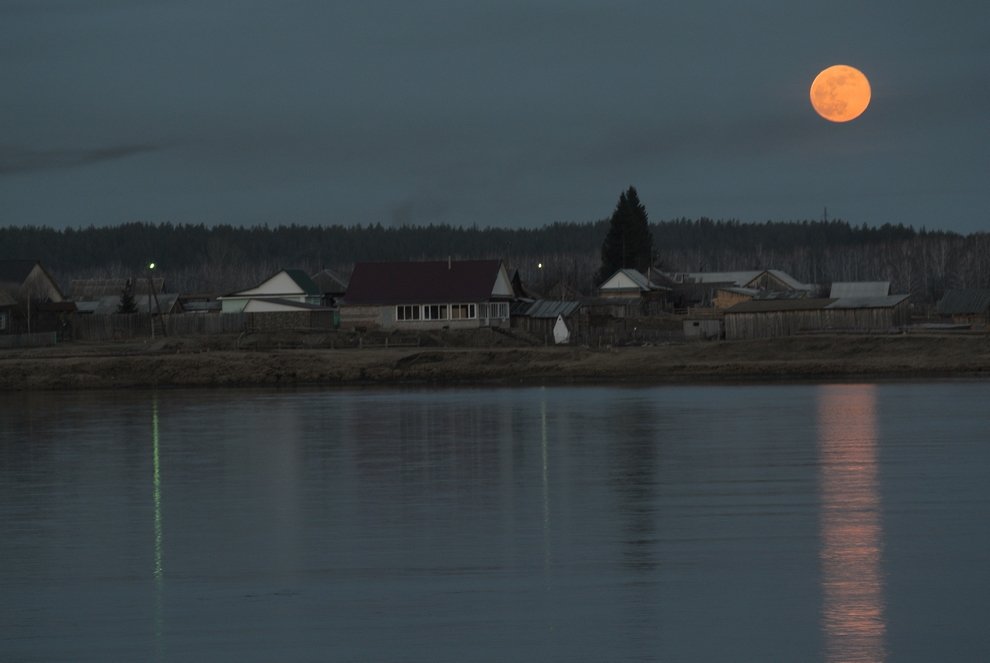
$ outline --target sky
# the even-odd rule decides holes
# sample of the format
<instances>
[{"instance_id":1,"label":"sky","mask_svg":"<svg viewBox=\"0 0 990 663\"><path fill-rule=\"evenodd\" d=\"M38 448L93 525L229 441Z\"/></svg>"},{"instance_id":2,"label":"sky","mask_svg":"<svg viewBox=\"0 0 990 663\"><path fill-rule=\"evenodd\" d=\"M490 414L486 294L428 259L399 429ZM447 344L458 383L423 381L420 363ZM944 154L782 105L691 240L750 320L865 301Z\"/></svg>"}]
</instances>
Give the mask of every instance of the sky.
<instances>
[{"instance_id":1,"label":"sky","mask_svg":"<svg viewBox=\"0 0 990 663\"><path fill-rule=\"evenodd\" d=\"M829 218L874 226L890 223L967 233L990 231L990 7L984 0L922 1L697 0L690 2L594 0L0 0L0 225L80 227L141 221L203 224L430 224L525 227L608 218L624 188L635 186L653 222L683 217L765 222ZM836 125L817 116L809 102L809 86L819 71L832 64L851 64L869 77L873 96L868 110L856 120Z\"/></svg>"}]
</instances>

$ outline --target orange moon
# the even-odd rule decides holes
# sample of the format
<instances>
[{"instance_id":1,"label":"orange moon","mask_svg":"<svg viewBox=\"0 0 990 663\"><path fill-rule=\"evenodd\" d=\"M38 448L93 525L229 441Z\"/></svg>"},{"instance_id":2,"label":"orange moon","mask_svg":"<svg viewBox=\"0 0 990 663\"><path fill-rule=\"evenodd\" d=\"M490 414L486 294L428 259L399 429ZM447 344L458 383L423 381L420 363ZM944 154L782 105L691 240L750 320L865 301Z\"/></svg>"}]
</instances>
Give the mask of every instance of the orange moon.
<instances>
[{"instance_id":1,"label":"orange moon","mask_svg":"<svg viewBox=\"0 0 990 663\"><path fill-rule=\"evenodd\" d=\"M811 85L810 94L811 103L817 113L827 120L838 123L850 121L858 117L866 110L871 98L871 89L867 77L856 68L846 65L835 65L825 69L818 74Z\"/></svg>"}]
</instances>

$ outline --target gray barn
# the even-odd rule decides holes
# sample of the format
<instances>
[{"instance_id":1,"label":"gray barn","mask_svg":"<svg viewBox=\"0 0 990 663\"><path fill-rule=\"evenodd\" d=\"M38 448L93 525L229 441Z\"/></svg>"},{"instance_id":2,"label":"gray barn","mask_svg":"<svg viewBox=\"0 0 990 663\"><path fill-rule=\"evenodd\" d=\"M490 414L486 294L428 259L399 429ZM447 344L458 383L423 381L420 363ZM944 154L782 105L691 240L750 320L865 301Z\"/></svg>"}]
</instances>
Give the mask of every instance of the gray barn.
<instances>
[{"instance_id":1,"label":"gray barn","mask_svg":"<svg viewBox=\"0 0 990 663\"><path fill-rule=\"evenodd\" d=\"M849 297L837 299L826 298L787 300L751 301L736 305L725 312L725 339L730 340L765 338L792 335L803 332L848 331L864 333L887 333L904 326L908 321L908 294L876 297Z\"/></svg>"}]
</instances>

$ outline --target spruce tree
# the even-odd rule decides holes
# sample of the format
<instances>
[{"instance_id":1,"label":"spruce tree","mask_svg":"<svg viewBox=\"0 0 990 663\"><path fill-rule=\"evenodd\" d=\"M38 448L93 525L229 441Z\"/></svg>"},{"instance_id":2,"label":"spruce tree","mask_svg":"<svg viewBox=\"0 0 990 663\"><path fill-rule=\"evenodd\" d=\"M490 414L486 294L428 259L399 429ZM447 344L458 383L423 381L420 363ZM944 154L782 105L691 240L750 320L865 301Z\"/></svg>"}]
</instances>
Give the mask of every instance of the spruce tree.
<instances>
[{"instance_id":1,"label":"spruce tree","mask_svg":"<svg viewBox=\"0 0 990 663\"><path fill-rule=\"evenodd\" d=\"M131 279L128 279L121 293L120 300L117 309L117 314L130 314L138 312L133 293L133 283Z\"/></svg>"},{"instance_id":2,"label":"spruce tree","mask_svg":"<svg viewBox=\"0 0 990 663\"><path fill-rule=\"evenodd\" d=\"M646 274L652 262L653 242L646 210L639 200L636 189L631 186L622 193L611 217L609 229L601 248L601 266L598 276L599 284L618 270L624 268L632 268Z\"/></svg>"}]
</instances>

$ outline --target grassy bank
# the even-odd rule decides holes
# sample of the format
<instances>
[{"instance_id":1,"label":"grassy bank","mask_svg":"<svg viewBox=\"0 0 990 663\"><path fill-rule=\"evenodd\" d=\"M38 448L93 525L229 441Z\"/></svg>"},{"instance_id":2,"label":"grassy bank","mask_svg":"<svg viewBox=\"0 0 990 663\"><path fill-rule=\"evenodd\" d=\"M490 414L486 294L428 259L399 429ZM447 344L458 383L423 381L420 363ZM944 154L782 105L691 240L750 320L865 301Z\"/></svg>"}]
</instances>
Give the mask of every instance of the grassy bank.
<instances>
[{"instance_id":1,"label":"grassy bank","mask_svg":"<svg viewBox=\"0 0 990 663\"><path fill-rule=\"evenodd\" d=\"M248 342L241 338L188 338L141 342L96 344L68 344L47 348L0 351L0 390L96 389L146 387L183 387L448 383L537 384L607 382L651 383L707 381L830 380L905 378L990 377L990 337L981 336L834 336L820 335L756 341L691 343L603 349L576 347L385 347L340 350L321 347L318 339L272 339Z\"/></svg>"}]
</instances>

